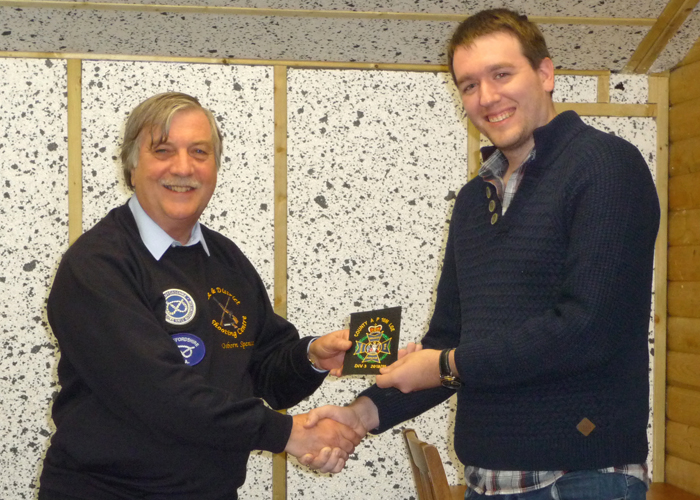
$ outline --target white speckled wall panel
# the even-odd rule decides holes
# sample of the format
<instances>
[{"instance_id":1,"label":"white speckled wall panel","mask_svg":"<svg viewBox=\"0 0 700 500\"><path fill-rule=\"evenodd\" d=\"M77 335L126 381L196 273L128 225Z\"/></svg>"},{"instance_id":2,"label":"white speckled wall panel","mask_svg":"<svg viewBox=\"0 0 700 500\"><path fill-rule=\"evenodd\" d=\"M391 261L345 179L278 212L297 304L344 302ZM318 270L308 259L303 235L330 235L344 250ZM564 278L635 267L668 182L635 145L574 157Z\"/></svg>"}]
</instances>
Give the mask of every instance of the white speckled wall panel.
<instances>
[{"instance_id":1,"label":"white speckled wall panel","mask_svg":"<svg viewBox=\"0 0 700 500\"><path fill-rule=\"evenodd\" d=\"M444 57L444 47L455 24L447 22L417 22L398 20L251 16L228 16L205 14L75 10L24 8L20 10L0 7L0 32L8 33L0 38L0 50L87 52L114 54L302 60L397 62L436 62Z\"/></svg>"},{"instance_id":2,"label":"white speckled wall panel","mask_svg":"<svg viewBox=\"0 0 700 500\"><path fill-rule=\"evenodd\" d=\"M656 123L654 118L646 117L582 117L584 122L594 127L622 138L633 144L639 149L650 168L652 174L655 179L656 165Z\"/></svg>"},{"instance_id":3,"label":"white speckled wall panel","mask_svg":"<svg viewBox=\"0 0 700 500\"><path fill-rule=\"evenodd\" d=\"M409 2L405 0L390 0L386 1L376 0L251 0L208 0L205 4L235 7L258 8L325 10L398 12L415 12L457 14L471 14L480 10L496 6L492 0L446 0L437 2L433 0L416 0ZM637 0L579 0L566 4L560 1L555 2L544 0L502 0L497 6L513 9L531 16L577 16L600 17L657 17L666 5L666 0L650 0L641 2ZM168 4L179 5L202 5L202 0L171 0ZM160 0L126 0L122 3L158 4ZM95 0L99 2L109 2L112 0Z\"/></svg>"},{"instance_id":4,"label":"white speckled wall panel","mask_svg":"<svg viewBox=\"0 0 700 500\"><path fill-rule=\"evenodd\" d=\"M49 415L49 406L55 389L56 344L47 324L45 305L49 287L61 256L68 246L66 80L66 65L64 61L36 59L0 59L0 163L0 254L2 265L0 271L0 321L0 471L0 499L9 500L33 498L42 459L53 427Z\"/></svg>"},{"instance_id":5,"label":"white speckled wall panel","mask_svg":"<svg viewBox=\"0 0 700 500\"><path fill-rule=\"evenodd\" d=\"M597 102L597 94L598 78L594 76L555 75L555 83L553 97L554 102L567 102L590 103Z\"/></svg>"},{"instance_id":6,"label":"white speckled wall panel","mask_svg":"<svg viewBox=\"0 0 700 500\"><path fill-rule=\"evenodd\" d=\"M649 70L650 73L666 71L671 69L682 60L700 37L700 4L697 5L674 36L669 42Z\"/></svg>"},{"instance_id":7,"label":"white speckled wall panel","mask_svg":"<svg viewBox=\"0 0 700 500\"><path fill-rule=\"evenodd\" d=\"M453 198L466 179L466 127L448 74L386 72L289 70L288 219L288 315L304 335L320 334L346 326L351 312L399 305L403 307L401 344L420 339L427 329ZM344 473L330 478L291 466L288 479L288 499L306 498L304 492L323 491L328 500L366 498L370 487L374 498L408 498L415 494L401 435L397 429L363 441ZM310 400L293 409L293 414L327 403L345 404L371 383L370 378L356 376L328 380ZM422 437L439 445L443 459L457 460L448 447L452 414L447 403L413 422ZM447 466L449 477L456 482L459 468Z\"/></svg>"},{"instance_id":8,"label":"white speckled wall panel","mask_svg":"<svg viewBox=\"0 0 700 500\"><path fill-rule=\"evenodd\" d=\"M610 74L610 87L609 94L611 103L638 104L644 104L648 102L648 79L647 75L618 74Z\"/></svg>"},{"instance_id":9,"label":"white speckled wall panel","mask_svg":"<svg viewBox=\"0 0 700 500\"><path fill-rule=\"evenodd\" d=\"M173 56L249 58L290 60L353 61L391 63L446 63L446 45L457 23L452 22L341 18L219 15L207 13L175 13L75 10L0 7L0 51L70 52ZM650 28L647 26L541 24L557 68L621 70Z\"/></svg>"},{"instance_id":10,"label":"white speckled wall panel","mask_svg":"<svg viewBox=\"0 0 700 500\"><path fill-rule=\"evenodd\" d=\"M215 194L200 220L210 228L220 232L238 244L257 269L271 294L273 278L273 235L274 194L273 134L274 129L272 67L263 67L130 62L86 61L83 65L83 219L85 231L105 215L110 209L124 203L130 195L123 180L117 159L126 116L137 104L154 94L169 91L181 91L197 97L204 106L212 110L224 137L224 151ZM242 498L266 498L271 482L271 462L269 454L253 454L249 463L248 479L241 491Z\"/></svg>"},{"instance_id":11,"label":"white speckled wall panel","mask_svg":"<svg viewBox=\"0 0 700 500\"><path fill-rule=\"evenodd\" d=\"M622 70L648 31L649 27L639 26L584 25L546 24L539 25L546 40L556 69L608 69L612 71Z\"/></svg>"}]
</instances>

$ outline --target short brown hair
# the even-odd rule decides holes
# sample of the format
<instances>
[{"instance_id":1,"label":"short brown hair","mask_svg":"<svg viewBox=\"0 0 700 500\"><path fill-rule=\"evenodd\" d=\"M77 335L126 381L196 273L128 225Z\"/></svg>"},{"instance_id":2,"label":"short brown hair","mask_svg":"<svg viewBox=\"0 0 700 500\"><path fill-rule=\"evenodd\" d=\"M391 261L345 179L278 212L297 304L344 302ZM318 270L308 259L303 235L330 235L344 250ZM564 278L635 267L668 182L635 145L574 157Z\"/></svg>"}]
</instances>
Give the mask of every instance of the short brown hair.
<instances>
[{"instance_id":1,"label":"short brown hair","mask_svg":"<svg viewBox=\"0 0 700 500\"><path fill-rule=\"evenodd\" d=\"M510 10L501 8L482 11L464 20L456 29L450 41L448 48L448 64L454 81L455 77L453 66L454 53L458 47L468 47L480 37L501 32L510 33L519 41L523 55L527 58L533 69L537 69L544 58L550 57L544 37L538 27L524 16Z\"/></svg>"},{"instance_id":2,"label":"short brown hair","mask_svg":"<svg viewBox=\"0 0 700 500\"><path fill-rule=\"evenodd\" d=\"M123 142L120 156L124 178L128 187L133 191L134 187L131 182L131 173L137 166L141 142L140 138L143 130L150 130L152 148L167 141L172 118L177 112L193 109L201 110L206 116L210 124L217 170L220 166L223 144L223 138L212 112L201 106L196 98L183 93L173 92L167 92L150 97L138 105L131 113L126 122ZM157 138L155 134L161 134Z\"/></svg>"}]
</instances>

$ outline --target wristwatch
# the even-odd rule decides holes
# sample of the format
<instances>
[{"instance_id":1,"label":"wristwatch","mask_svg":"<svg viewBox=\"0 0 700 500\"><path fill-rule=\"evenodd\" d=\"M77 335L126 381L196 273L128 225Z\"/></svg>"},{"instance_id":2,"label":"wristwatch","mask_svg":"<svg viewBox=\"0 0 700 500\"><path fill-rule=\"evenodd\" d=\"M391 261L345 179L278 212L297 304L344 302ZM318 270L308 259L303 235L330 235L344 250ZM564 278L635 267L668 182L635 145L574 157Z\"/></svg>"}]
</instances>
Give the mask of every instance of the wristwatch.
<instances>
[{"instance_id":1,"label":"wristwatch","mask_svg":"<svg viewBox=\"0 0 700 500\"><path fill-rule=\"evenodd\" d=\"M440 378L442 386L452 389L458 389L462 383L460 379L452 373L449 364L449 353L455 349L449 348L441 351L439 360Z\"/></svg>"}]
</instances>

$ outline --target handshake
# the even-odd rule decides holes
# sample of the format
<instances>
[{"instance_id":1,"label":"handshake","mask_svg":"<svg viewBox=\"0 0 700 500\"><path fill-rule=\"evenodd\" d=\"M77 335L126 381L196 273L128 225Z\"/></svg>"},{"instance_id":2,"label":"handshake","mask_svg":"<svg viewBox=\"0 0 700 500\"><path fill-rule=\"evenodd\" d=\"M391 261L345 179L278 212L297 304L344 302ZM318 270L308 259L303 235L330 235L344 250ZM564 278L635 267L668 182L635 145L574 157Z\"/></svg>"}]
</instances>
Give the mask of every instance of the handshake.
<instances>
[{"instance_id":1,"label":"handshake","mask_svg":"<svg viewBox=\"0 0 700 500\"><path fill-rule=\"evenodd\" d=\"M325 472L337 473L342 470L349 456L369 431L379 426L379 417L377 408L372 400L362 395L346 407L327 405L312 410L308 413L293 416L293 426L285 451L295 456L302 465ZM422 350L421 344L409 343L407 347L399 350L398 361L387 367L380 370L381 375L377 376L377 386L382 387L394 387L405 393L428 388L440 385L438 361L439 351L431 349ZM343 330L323 336L312 343L309 352L310 358L315 366L330 370L331 375L340 376L344 354L351 344L347 339L348 331Z\"/></svg>"},{"instance_id":2,"label":"handshake","mask_svg":"<svg viewBox=\"0 0 700 500\"><path fill-rule=\"evenodd\" d=\"M343 407L329 405L313 409L309 413L293 416L293 427L285 451L297 457L300 463L311 468L326 472L336 473L342 470L349 456L369 430L376 428L380 424L376 407L370 399L365 397L360 397L349 406Z\"/></svg>"}]
</instances>

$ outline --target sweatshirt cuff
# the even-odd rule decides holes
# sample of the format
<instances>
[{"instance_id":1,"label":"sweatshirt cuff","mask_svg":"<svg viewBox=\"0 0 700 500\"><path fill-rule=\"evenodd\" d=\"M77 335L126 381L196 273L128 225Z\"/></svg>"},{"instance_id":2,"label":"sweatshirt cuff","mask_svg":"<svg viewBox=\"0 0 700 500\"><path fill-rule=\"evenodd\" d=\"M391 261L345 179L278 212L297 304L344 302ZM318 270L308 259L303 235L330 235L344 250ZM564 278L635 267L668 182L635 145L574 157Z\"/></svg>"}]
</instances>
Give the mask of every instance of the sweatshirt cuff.
<instances>
[{"instance_id":1,"label":"sweatshirt cuff","mask_svg":"<svg viewBox=\"0 0 700 500\"><path fill-rule=\"evenodd\" d=\"M283 414L268 408L266 412L266 421L261 430L258 443L255 449L265 450L274 453L280 453L284 451L292 431L293 419L291 415Z\"/></svg>"}]
</instances>

